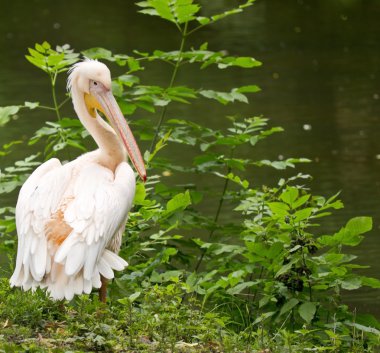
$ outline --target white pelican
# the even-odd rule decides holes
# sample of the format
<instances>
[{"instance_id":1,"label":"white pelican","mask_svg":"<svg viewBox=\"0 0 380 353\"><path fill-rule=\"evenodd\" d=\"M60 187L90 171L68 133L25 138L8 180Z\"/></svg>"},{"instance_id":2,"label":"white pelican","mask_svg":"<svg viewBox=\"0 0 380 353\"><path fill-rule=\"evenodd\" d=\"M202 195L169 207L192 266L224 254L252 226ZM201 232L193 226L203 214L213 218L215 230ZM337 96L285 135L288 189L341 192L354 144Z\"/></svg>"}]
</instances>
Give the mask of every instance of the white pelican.
<instances>
[{"instance_id":1,"label":"white pelican","mask_svg":"<svg viewBox=\"0 0 380 353\"><path fill-rule=\"evenodd\" d=\"M52 299L72 299L75 294L90 293L93 287L99 289L100 300L105 301L107 281L115 276L113 270L122 270L128 265L126 261L117 255L120 248L122 235L135 192L135 178L133 170L126 161L128 155L141 178L145 181L146 175L143 159L133 136L111 92L111 79L110 72L106 65L94 60L86 59L72 67L68 80L68 88L71 92L74 108L81 122L93 137L99 148L63 165L55 158L48 160L34 171L21 188L16 208L16 222L18 237L18 249L15 269L10 281L11 286L18 286L24 289L46 288ZM98 112L102 112L110 122L111 126L102 119Z\"/></svg>"}]
</instances>

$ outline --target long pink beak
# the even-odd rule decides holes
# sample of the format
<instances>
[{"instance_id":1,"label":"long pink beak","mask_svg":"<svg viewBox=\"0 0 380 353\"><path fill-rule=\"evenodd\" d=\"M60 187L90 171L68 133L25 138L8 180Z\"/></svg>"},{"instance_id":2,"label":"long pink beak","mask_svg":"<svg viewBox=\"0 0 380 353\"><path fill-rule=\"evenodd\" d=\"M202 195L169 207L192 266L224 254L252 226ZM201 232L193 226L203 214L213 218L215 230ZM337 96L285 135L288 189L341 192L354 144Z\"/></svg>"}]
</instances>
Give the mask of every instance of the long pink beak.
<instances>
[{"instance_id":1,"label":"long pink beak","mask_svg":"<svg viewBox=\"0 0 380 353\"><path fill-rule=\"evenodd\" d=\"M95 90L91 92L95 97L98 101L111 124L122 141L133 164L141 179L145 182L147 177L144 162L141 153L130 128L129 127L113 95L111 90L105 89L103 90Z\"/></svg>"}]
</instances>

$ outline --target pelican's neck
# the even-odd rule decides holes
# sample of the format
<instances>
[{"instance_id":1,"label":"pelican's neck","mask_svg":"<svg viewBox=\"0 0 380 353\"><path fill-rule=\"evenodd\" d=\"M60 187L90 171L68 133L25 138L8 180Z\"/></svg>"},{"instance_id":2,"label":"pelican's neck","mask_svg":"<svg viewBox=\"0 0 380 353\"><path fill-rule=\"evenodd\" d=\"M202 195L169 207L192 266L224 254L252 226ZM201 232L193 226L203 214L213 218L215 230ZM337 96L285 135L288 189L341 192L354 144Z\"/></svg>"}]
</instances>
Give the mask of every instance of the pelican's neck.
<instances>
[{"instance_id":1,"label":"pelican's neck","mask_svg":"<svg viewBox=\"0 0 380 353\"><path fill-rule=\"evenodd\" d=\"M114 171L121 162L126 160L126 152L124 147L119 140L117 135L110 125L105 122L97 113L95 118L93 118L88 111L85 102L83 92L79 91L77 87L73 86L71 91L74 108L81 122L91 135L99 147L98 163Z\"/></svg>"}]
</instances>

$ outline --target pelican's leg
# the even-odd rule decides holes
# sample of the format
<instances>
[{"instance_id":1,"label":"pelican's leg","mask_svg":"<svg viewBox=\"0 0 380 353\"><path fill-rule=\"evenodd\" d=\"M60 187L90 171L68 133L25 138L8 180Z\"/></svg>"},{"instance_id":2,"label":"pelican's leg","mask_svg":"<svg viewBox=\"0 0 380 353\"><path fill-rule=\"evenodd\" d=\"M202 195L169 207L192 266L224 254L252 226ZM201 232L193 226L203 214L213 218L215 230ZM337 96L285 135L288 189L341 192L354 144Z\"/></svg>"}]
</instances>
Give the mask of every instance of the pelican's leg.
<instances>
[{"instance_id":1,"label":"pelican's leg","mask_svg":"<svg viewBox=\"0 0 380 353\"><path fill-rule=\"evenodd\" d=\"M101 275L101 286L99 290L99 300L104 303L106 303L107 291L108 280Z\"/></svg>"}]
</instances>

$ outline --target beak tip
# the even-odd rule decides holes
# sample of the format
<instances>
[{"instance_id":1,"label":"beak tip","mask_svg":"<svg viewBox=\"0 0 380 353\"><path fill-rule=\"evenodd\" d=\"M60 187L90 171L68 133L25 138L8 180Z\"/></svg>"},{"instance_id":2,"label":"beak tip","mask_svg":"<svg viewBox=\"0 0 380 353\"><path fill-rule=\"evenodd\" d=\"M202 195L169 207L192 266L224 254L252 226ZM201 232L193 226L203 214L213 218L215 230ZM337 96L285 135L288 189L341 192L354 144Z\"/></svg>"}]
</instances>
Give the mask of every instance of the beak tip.
<instances>
[{"instance_id":1,"label":"beak tip","mask_svg":"<svg viewBox=\"0 0 380 353\"><path fill-rule=\"evenodd\" d=\"M145 173L142 177L143 182L145 183L147 179L147 177Z\"/></svg>"}]
</instances>

